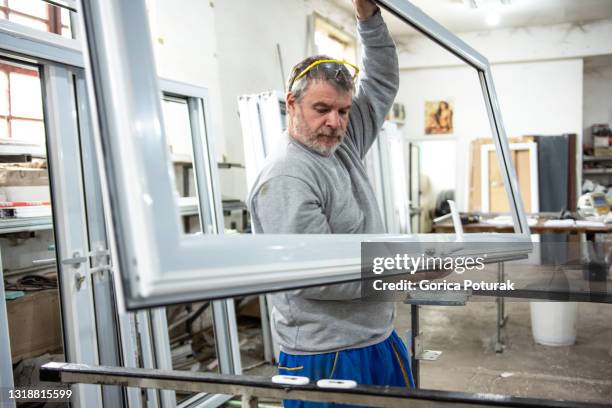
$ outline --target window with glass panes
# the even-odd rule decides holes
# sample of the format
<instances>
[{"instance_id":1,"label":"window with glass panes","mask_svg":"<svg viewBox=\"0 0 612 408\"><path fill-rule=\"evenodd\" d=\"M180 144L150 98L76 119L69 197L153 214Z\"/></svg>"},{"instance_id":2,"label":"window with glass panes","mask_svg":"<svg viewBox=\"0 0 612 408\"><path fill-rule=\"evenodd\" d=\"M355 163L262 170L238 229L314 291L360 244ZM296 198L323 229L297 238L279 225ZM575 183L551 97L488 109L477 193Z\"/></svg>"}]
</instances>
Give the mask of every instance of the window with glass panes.
<instances>
[{"instance_id":1,"label":"window with glass panes","mask_svg":"<svg viewBox=\"0 0 612 408\"><path fill-rule=\"evenodd\" d=\"M65 37L71 38L72 34L70 24L70 13L67 9L57 6L49 4L41 0L0 0L0 18L4 19L36 29L61 35Z\"/></svg>"},{"instance_id":2,"label":"window with glass panes","mask_svg":"<svg viewBox=\"0 0 612 408\"><path fill-rule=\"evenodd\" d=\"M41 85L38 71L32 68L0 62L0 139L30 143L39 145L44 144L45 137L41 99Z\"/></svg>"}]
</instances>

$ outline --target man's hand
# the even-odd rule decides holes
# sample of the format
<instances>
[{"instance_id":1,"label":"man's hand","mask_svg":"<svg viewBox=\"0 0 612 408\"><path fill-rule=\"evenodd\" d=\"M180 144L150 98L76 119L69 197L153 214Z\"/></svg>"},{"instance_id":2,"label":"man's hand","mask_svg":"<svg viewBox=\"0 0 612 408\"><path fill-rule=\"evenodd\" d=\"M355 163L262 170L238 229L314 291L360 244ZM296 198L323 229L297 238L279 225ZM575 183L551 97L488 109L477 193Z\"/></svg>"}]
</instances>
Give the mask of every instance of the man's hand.
<instances>
[{"instance_id":1,"label":"man's hand","mask_svg":"<svg viewBox=\"0 0 612 408\"><path fill-rule=\"evenodd\" d=\"M374 2L373 0L353 0L353 5L355 9L358 20L363 21L370 17L378 10L378 6Z\"/></svg>"}]
</instances>

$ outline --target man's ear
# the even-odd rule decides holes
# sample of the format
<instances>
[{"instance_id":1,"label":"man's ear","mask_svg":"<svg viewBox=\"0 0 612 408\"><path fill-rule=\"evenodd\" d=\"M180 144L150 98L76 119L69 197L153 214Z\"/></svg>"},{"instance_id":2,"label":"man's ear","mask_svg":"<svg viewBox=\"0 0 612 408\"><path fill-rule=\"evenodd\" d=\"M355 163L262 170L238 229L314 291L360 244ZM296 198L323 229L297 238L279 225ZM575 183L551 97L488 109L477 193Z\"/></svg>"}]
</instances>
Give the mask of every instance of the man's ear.
<instances>
[{"instance_id":1,"label":"man's ear","mask_svg":"<svg viewBox=\"0 0 612 408\"><path fill-rule=\"evenodd\" d=\"M295 106L297 102L294 93L290 91L288 92L287 92L285 100L286 104L287 113L290 115L293 115L295 111Z\"/></svg>"}]
</instances>

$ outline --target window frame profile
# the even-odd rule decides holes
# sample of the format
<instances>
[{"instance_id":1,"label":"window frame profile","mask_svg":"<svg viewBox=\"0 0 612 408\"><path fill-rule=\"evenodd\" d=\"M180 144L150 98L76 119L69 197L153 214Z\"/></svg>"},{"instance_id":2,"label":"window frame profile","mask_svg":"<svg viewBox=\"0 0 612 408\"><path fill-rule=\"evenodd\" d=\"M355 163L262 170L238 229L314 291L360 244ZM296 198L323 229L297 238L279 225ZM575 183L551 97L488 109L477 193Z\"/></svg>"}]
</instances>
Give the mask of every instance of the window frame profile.
<instances>
[{"instance_id":1,"label":"window frame profile","mask_svg":"<svg viewBox=\"0 0 612 408\"><path fill-rule=\"evenodd\" d=\"M273 291L358 280L361 268L360 246L361 242L455 242L455 234L392 235L388 234L289 235L241 235L205 234L187 237L182 232L176 213L169 156L163 132L160 93L144 0L81 0L88 48L86 64L92 102L97 108L100 140L104 153L103 161L112 213L125 305L131 309ZM486 242L489 259L506 259L531 252L530 236L492 78L490 65L484 57L406 0L378 0L378 4L474 68L478 74L511 209L515 233L469 234L464 237L465 242ZM205 103L200 120L204 136L202 145L193 147L203 164L193 163L207 171L206 180L211 192L218 195L212 142L215 138ZM209 197L203 197L200 187L200 202L212 202Z\"/></svg>"}]
</instances>

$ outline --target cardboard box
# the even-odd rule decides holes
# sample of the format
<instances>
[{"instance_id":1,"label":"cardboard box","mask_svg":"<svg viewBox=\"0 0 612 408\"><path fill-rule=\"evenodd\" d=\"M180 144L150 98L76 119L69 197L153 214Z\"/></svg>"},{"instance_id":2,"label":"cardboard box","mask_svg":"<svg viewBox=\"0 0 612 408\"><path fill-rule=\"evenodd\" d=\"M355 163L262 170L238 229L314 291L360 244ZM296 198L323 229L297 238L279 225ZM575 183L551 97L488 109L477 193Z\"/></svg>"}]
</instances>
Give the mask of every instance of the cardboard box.
<instances>
[{"instance_id":1,"label":"cardboard box","mask_svg":"<svg viewBox=\"0 0 612 408\"><path fill-rule=\"evenodd\" d=\"M594 148L594 156L601 157L611 157L612 155L612 148L605 147L597 147L599 148Z\"/></svg>"},{"instance_id":2,"label":"cardboard box","mask_svg":"<svg viewBox=\"0 0 612 408\"><path fill-rule=\"evenodd\" d=\"M609 137L607 136L593 136L593 147L596 148L608 148L609 144Z\"/></svg>"},{"instance_id":3,"label":"cardboard box","mask_svg":"<svg viewBox=\"0 0 612 408\"><path fill-rule=\"evenodd\" d=\"M62 349L62 334L60 314L60 307L57 288L33 292L26 292L26 296L7 302L7 309L9 328L9 334L12 360L14 364L24 359L39 356L45 353L57 351Z\"/></svg>"}]
</instances>

